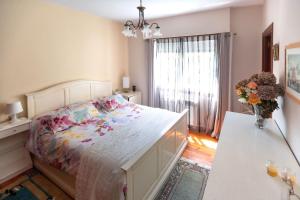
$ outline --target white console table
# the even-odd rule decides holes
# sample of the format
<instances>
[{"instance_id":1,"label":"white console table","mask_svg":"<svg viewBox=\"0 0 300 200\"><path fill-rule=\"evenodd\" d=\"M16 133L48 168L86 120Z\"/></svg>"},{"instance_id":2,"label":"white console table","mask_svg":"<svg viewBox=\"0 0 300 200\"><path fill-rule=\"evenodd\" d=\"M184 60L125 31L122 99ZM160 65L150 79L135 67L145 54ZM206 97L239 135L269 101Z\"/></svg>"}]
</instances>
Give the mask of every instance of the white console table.
<instances>
[{"instance_id":1,"label":"white console table","mask_svg":"<svg viewBox=\"0 0 300 200\"><path fill-rule=\"evenodd\" d=\"M280 131L273 120L267 120L265 128L262 131L254 126L255 120L254 116L229 112L227 112L222 129L214 162L212 166L212 170L209 176L203 200L282 200L281 196L286 188L279 178L271 178L266 172L265 164L267 160L272 160L280 167L288 167L296 173L298 185L300 178L300 168L297 162L285 141ZM296 192L299 194L298 187Z\"/></svg>"}]
</instances>

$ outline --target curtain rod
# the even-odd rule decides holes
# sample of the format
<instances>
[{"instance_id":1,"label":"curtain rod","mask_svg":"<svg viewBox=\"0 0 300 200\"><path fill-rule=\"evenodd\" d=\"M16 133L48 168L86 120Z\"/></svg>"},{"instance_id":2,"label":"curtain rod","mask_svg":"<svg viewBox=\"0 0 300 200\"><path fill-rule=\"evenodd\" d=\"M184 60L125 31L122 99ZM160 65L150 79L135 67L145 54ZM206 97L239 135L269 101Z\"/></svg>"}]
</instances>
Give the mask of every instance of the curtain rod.
<instances>
[{"instance_id":1,"label":"curtain rod","mask_svg":"<svg viewBox=\"0 0 300 200\"><path fill-rule=\"evenodd\" d=\"M222 33L212 33L210 34L202 34L202 35L200 34L196 35L192 35L178 36L166 37L152 38L150 38L154 40L157 39L162 39L175 38L188 37L203 36L210 36L220 34ZM229 37L233 35L234 36L238 35L236 34L238 33L225 32L221 32L229 35L227 36Z\"/></svg>"}]
</instances>

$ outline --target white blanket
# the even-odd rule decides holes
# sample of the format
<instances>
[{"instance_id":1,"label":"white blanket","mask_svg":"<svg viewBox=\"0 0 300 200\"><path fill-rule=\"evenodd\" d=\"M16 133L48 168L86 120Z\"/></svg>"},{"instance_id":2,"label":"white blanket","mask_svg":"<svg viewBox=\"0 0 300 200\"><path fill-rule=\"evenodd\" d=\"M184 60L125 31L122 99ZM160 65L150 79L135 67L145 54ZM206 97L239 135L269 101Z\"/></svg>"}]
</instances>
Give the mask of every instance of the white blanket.
<instances>
[{"instance_id":1,"label":"white blanket","mask_svg":"<svg viewBox=\"0 0 300 200\"><path fill-rule=\"evenodd\" d=\"M103 136L103 140L98 142L84 152L81 159L76 180L76 200L105 200L122 199L124 198L123 191L124 182L125 178L125 174L121 167L143 148L147 144L151 143L161 137L161 132L166 126L177 118L179 114L160 109L157 109L148 107L144 107L140 117L126 125L120 126L111 133Z\"/></svg>"}]
</instances>

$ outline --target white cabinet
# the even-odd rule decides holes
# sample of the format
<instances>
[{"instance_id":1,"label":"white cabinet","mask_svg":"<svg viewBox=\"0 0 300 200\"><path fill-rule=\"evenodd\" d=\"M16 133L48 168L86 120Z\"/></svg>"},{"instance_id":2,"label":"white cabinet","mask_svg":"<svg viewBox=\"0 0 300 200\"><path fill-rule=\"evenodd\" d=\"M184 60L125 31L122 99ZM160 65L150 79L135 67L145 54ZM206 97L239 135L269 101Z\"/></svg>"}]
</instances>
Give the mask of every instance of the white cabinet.
<instances>
[{"instance_id":1,"label":"white cabinet","mask_svg":"<svg viewBox=\"0 0 300 200\"><path fill-rule=\"evenodd\" d=\"M20 118L17 122L13 123L7 122L0 124L0 184L8 180L29 169L32 168L32 163L29 152L25 148L25 143L29 129L30 125L30 120L24 118Z\"/></svg>"},{"instance_id":2,"label":"white cabinet","mask_svg":"<svg viewBox=\"0 0 300 200\"><path fill-rule=\"evenodd\" d=\"M124 92L120 93L124 98L130 102L138 104L141 104L141 92L139 91L134 91L136 92L131 91L129 92Z\"/></svg>"},{"instance_id":3,"label":"white cabinet","mask_svg":"<svg viewBox=\"0 0 300 200\"><path fill-rule=\"evenodd\" d=\"M227 112L225 118L219 140L215 159L212 166L212 170L209 176L203 199L204 200L281 200L281 195L285 188L279 178L272 178L267 174L265 165L267 160L271 160L275 162L278 167L278 170L287 167L296 173L298 182L300 177L300 168L296 160L283 137L275 122L271 119L266 120L265 129L258 129L255 125L255 117L250 115Z\"/></svg>"}]
</instances>

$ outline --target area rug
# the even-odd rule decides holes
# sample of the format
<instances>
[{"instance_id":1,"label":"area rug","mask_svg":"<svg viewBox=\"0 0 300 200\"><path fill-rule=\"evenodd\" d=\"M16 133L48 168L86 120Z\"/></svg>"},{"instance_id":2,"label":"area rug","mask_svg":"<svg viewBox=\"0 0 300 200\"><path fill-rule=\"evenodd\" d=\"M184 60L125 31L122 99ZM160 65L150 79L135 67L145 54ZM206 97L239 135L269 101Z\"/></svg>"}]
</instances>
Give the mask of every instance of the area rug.
<instances>
[{"instance_id":1,"label":"area rug","mask_svg":"<svg viewBox=\"0 0 300 200\"><path fill-rule=\"evenodd\" d=\"M54 200L55 198L53 197L44 189L32 178L36 177L41 175L35 170L33 169L28 171L27 171L22 177L19 183L10 188L6 189L5 190L5 191L0 192L0 200L39 200L42 194L43 199L50 200Z\"/></svg>"},{"instance_id":2,"label":"area rug","mask_svg":"<svg viewBox=\"0 0 300 200\"><path fill-rule=\"evenodd\" d=\"M201 200L203 196L209 172L209 169L200 166L186 159L181 158L174 167L162 188L159 192L155 199L156 200ZM36 170L33 169L29 171L20 178L16 183L9 187L5 189L7 191L0 190L0 200L30 200L45 199L49 200L57 198L58 199L70 200L71 198L58 188L45 177Z\"/></svg>"},{"instance_id":3,"label":"area rug","mask_svg":"<svg viewBox=\"0 0 300 200\"><path fill-rule=\"evenodd\" d=\"M208 176L210 170L206 168L201 167L197 164L191 162L191 161L181 158L177 163L174 168L171 172L164 185L154 200L200 200L203 198L203 194L205 189Z\"/></svg>"},{"instance_id":4,"label":"area rug","mask_svg":"<svg viewBox=\"0 0 300 200\"><path fill-rule=\"evenodd\" d=\"M25 187L24 187L20 185L15 187L10 190L7 190L5 193L1 194L0 195L0 199L3 200L38 200L30 190Z\"/></svg>"}]
</instances>

